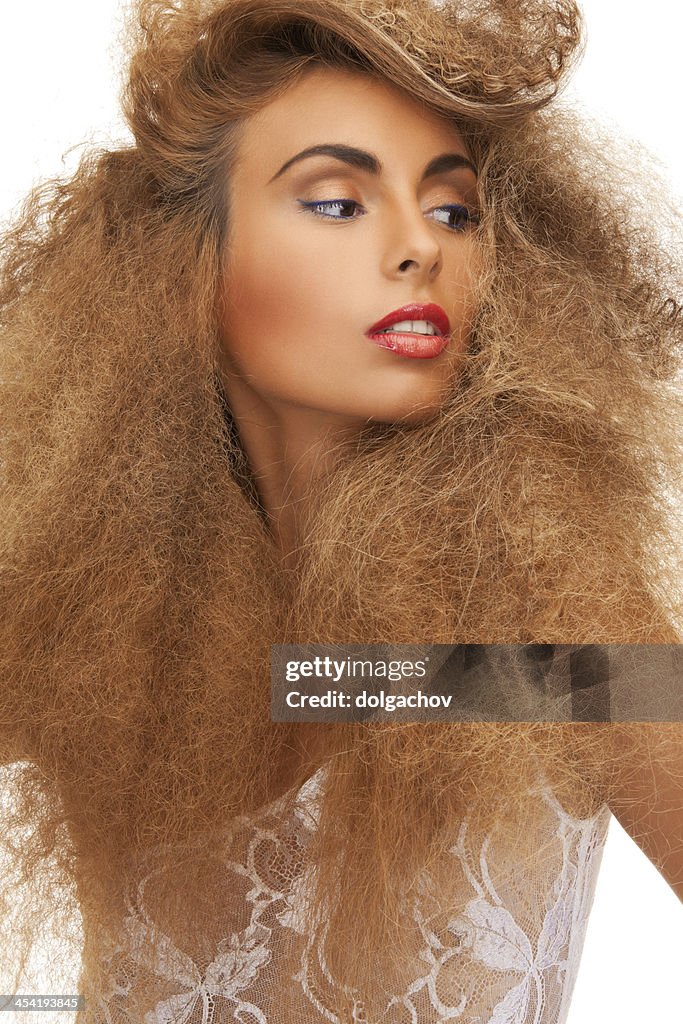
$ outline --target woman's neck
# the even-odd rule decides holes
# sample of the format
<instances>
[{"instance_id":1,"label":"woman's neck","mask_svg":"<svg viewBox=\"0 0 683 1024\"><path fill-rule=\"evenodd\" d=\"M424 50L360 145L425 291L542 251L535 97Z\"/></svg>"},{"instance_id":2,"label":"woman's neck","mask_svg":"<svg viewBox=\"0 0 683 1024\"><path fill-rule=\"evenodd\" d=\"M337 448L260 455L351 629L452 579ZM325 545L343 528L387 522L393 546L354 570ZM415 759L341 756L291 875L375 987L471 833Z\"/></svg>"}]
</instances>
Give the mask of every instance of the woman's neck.
<instances>
[{"instance_id":1,"label":"woman's neck","mask_svg":"<svg viewBox=\"0 0 683 1024\"><path fill-rule=\"evenodd\" d=\"M232 433L244 456L244 464L241 468L242 484L261 514L268 532L281 553L285 567L294 563L301 538L301 522L315 497L317 481L331 469L340 446L357 436L362 427L361 423L323 411L288 404L266 401L237 376L224 373L221 380L226 416L230 422Z\"/></svg>"}]
</instances>

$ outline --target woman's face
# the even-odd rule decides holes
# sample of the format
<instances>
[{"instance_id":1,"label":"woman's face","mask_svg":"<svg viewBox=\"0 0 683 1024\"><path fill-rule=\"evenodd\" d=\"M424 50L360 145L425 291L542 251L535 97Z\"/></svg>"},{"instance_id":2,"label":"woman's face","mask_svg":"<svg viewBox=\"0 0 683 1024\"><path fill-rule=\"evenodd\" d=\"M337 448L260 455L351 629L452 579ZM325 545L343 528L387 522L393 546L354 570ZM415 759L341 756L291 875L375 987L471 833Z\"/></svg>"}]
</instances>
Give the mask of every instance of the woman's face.
<instances>
[{"instance_id":1,"label":"woman's face","mask_svg":"<svg viewBox=\"0 0 683 1024\"><path fill-rule=\"evenodd\" d=\"M220 315L223 362L235 387L246 389L278 415L306 410L344 425L399 421L416 422L433 417L456 380L474 311L473 287L478 252L473 234L476 213L476 176L460 134L445 120L425 110L403 93L366 75L317 67L246 121L230 183L229 241ZM371 341L366 332L388 315L414 304L433 306L393 317L404 329ZM448 343L416 333L443 329L435 305L448 317ZM338 147L340 152L302 156L311 147Z\"/></svg>"}]
</instances>

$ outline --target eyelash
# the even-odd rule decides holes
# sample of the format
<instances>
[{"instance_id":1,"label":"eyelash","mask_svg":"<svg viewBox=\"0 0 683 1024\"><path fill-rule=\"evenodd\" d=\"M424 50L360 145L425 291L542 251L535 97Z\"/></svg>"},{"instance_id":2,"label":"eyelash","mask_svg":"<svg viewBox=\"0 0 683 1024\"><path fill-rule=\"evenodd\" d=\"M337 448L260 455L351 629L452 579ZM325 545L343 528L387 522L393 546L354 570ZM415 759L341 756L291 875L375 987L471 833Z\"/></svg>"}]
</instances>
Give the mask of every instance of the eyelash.
<instances>
[{"instance_id":1,"label":"eyelash","mask_svg":"<svg viewBox=\"0 0 683 1024\"><path fill-rule=\"evenodd\" d=\"M339 207L350 204L356 207L360 207L360 203L354 200L346 199L335 199L337 200L315 201L310 202L299 200L299 202L304 209L316 216L339 222L354 220L358 217L338 217L321 212L322 207ZM447 224L442 221L437 221L453 231L463 231L471 224L479 224L479 217L470 211L466 206L459 204L445 204L432 209L439 210L455 211L466 216L466 222L459 226Z\"/></svg>"}]
</instances>

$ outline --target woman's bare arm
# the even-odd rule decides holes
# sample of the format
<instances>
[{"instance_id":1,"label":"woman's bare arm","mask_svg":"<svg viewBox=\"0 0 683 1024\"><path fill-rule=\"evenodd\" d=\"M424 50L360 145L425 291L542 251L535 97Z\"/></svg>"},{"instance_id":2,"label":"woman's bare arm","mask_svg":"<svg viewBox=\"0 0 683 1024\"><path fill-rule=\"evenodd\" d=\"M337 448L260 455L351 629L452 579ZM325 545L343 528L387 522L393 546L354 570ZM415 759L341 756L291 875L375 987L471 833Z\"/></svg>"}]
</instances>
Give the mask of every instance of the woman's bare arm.
<instances>
[{"instance_id":1,"label":"woman's bare arm","mask_svg":"<svg viewBox=\"0 0 683 1024\"><path fill-rule=\"evenodd\" d=\"M683 723L633 723L633 729L666 730L671 734L671 745L665 759L657 756L658 743L652 743L652 755L649 760L638 765L630 764L626 750L623 770L608 802L611 811L622 826L653 863L678 896L683 902Z\"/></svg>"}]
</instances>

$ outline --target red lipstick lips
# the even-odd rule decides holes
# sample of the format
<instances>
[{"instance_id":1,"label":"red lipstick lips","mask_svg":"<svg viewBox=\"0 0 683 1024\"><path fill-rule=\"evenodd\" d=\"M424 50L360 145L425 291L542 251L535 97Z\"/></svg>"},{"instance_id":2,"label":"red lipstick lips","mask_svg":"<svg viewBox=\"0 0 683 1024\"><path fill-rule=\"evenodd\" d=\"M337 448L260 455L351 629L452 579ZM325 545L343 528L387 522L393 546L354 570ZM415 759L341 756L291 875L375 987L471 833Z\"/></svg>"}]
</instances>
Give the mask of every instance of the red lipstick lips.
<instances>
[{"instance_id":1,"label":"red lipstick lips","mask_svg":"<svg viewBox=\"0 0 683 1024\"><path fill-rule=\"evenodd\" d=\"M441 353L447 345L450 337L450 325L448 317L441 307L433 303L417 304L412 303L404 306L390 313L365 332L370 341L397 354L411 358L433 358ZM405 321L425 321L435 328L437 334L421 334L403 329L398 332L385 330Z\"/></svg>"}]
</instances>

